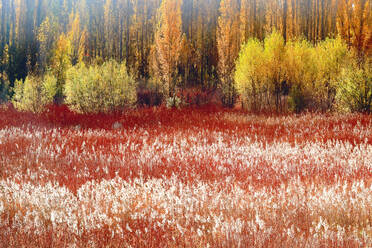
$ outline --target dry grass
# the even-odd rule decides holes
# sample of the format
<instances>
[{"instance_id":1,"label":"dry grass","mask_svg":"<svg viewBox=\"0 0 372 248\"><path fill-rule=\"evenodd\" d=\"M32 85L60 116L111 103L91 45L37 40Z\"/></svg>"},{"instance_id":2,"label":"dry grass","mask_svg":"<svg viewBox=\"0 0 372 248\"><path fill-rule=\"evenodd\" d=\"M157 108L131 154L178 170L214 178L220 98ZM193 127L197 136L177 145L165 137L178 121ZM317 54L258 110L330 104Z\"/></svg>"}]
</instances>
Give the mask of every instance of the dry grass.
<instances>
[{"instance_id":1,"label":"dry grass","mask_svg":"<svg viewBox=\"0 0 372 248\"><path fill-rule=\"evenodd\" d=\"M368 247L372 245L372 116L358 114L342 115L307 114L296 116L256 116L236 110L227 110L206 108L198 109L167 110L163 108L132 110L124 114L106 115L75 115L63 107L52 107L41 115L19 113L8 107L0 110L0 247L295 247Z\"/></svg>"}]
</instances>

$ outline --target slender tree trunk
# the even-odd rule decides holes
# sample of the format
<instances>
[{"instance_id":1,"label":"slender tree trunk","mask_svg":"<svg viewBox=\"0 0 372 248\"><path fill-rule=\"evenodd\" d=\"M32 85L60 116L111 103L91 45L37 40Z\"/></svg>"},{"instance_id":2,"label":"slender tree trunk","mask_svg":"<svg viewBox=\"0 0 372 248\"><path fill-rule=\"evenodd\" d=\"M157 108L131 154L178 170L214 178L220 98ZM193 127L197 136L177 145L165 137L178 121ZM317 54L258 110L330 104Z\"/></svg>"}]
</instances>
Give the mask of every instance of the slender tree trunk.
<instances>
[{"instance_id":1,"label":"slender tree trunk","mask_svg":"<svg viewBox=\"0 0 372 248\"><path fill-rule=\"evenodd\" d=\"M287 40L287 13L288 5L287 1L289 0L284 0L283 13L283 36L285 43Z\"/></svg>"},{"instance_id":2,"label":"slender tree trunk","mask_svg":"<svg viewBox=\"0 0 372 248\"><path fill-rule=\"evenodd\" d=\"M129 58L129 48L130 32L130 12L129 14L130 6L130 2L131 1L127 0L127 7L126 24L126 60L128 64Z\"/></svg>"}]
</instances>

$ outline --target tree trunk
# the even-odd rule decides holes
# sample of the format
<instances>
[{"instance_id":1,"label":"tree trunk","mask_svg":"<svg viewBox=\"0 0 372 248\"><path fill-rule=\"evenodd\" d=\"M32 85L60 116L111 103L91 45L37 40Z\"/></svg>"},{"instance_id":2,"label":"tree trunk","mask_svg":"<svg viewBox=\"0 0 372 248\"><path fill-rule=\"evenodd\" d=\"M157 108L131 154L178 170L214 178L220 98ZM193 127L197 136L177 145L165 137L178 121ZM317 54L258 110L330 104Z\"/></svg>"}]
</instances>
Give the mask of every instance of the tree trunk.
<instances>
[{"instance_id":1,"label":"tree trunk","mask_svg":"<svg viewBox=\"0 0 372 248\"><path fill-rule=\"evenodd\" d=\"M287 1L289 0L284 0L283 13L283 36L285 43L287 40L287 10L288 6L286 5L288 5Z\"/></svg>"}]
</instances>

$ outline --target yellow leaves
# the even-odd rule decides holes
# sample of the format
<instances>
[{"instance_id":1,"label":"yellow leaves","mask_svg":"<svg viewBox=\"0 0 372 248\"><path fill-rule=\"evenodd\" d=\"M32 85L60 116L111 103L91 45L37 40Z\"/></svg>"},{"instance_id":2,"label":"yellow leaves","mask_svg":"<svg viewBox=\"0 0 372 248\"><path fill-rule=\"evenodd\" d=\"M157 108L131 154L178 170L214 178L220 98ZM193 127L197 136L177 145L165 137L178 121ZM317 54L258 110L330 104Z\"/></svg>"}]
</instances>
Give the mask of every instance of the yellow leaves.
<instances>
[{"instance_id":1,"label":"yellow leaves","mask_svg":"<svg viewBox=\"0 0 372 248\"><path fill-rule=\"evenodd\" d=\"M286 45L285 58L284 65L286 69L286 75L287 81L291 84L297 84L295 85L304 84L308 84L314 81L314 75L315 71L313 57L312 46L309 41L303 40L296 41L289 41Z\"/></svg>"},{"instance_id":2,"label":"yellow leaves","mask_svg":"<svg viewBox=\"0 0 372 248\"><path fill-rule=\"evenodd\" d=\"M278 31L274 30L272 33L265 38L264 47L265 54L270 60L279 61L283 58L284 54L284 47L285 47L284 43L284 39L283 37Z\"/></svg>"},{"instance_id":3,"label":"yellow leaves","mask_svg":"<svg viewBox=\"0 0 372 248\"><path fill-rule=\"evenodd\" d=\"M342 70L337 87L336 101L338 109L339 110L367 112L372 112L372 67L366 62L363 66L359 67L355 65L350 65L346 68Z\"/></svg>"},{"instance_id":4,"label":"yellow leaves","mask_svg":"<svg viewBox=\"0 0 372 248\"><path fill-rule=\"evenodd\" d=\"M53 73L57 79L58 83L58 90L57 95L62 98L62 89L63 85L65 82L66 75L66 71L71 67L72 48L70 40L66 37L66 35L62 33L59 38L56 44L54 55L52 59L52 69Z\"/></svg>"},{"instance_id":5,"label":"yellow leaves","mask_svg":"<svg viewBox=\"0 0 372 248\"><path fill-rule=\"evenodd\" d=\"M336 39L327 39L321 42L315 47L314 54L315 58L314 61L316 64L318 72L318 76L317 81L322 84L318 86L333 85L335 82L343 67L348 60L349 53L346 44L342 41L340 37Z\"/></svg>"},{"instance_id":6,"label":"yellow leaves","mask_svg":"<svg viewBox=\"0 0 372 248\"><path fill-rule=\"evenodd\" d=\"M284 40L279 32L275 31L264 40L264 44L256 40L250 40L242 47L239 58L237 62L235 74L235 85L237 89L242 96L245 103L252 104L257 108L259 93L266 91L270 97L276 96L278 98L284 94L285 87L291 87L289 94L297 104L303 105L305 98L310 98L314 104L322 109L330 109L334 101L336 88L339 81L341 71L350 59L350 54L345 43L340 38L334 39L328 39L315 46L305 40L290 41L284 45Z\"/></svg>"},{"instance_id":7,"label":"yellow leaves","mask_svg":"<svg viewBox=\"0 0 372 248\"><path fill-rule=\"evenodd\" d=\"M67 63L69 60L72 52L71 43L71 42L66 35L62 33L59 37L59 38L56 44L55 54L54 56L57 61L62 61L62 60Z\"/></svg>"},{"instance_id":8,"label":"yellow leaves","mask_svg":"<svg viewBox=\"0 0 372 248\"><path fill-rule=\"evenodd\" d=\"M163 0L159 11L160 17L158 27L155 36L155 42L153 62L155 72L153 73L159 75L162 82L162 86L165 94L172 95L175 93L175 88L178 82L178 72L177 67L180 61L180 54L182 47L182 22L181 9L182 1L174 0Z\"/></svg>"},{"instance_id":9,"label":"yellow leaves","mask_svg":"<svg viewBox=\"0 0 372 248\"><path fill-rule=\"evenodd\" d=\"M46 31L47 33L50 29L50 26L49 17L46 17L42 24L41 24L39 28L37 37L39 42L42 43L44 43L45 42L47 38L46 35Z\"/></svg>"},{"instance_id":10,"label":"yellow leaves","mask_svg":"<svg viewBox=\"0 0 372 248\"><path fill-rule=\"evenodd\" d=\"M237 90L242 96L243 103L251 105L250 107L254 110L258 110L257 95L261 92L263 87L262 82L261 74L262 70L263 60L262 61L264 51L261 42L255 39L250 39L247 43L243 45L236 64L236 68L234 78L235 82L235 86Z\"/></svg>"},{"instance_id":11,"label":"yellow leaves","mask_svg":"<svg viewBox=\"0 0 372 248\"><path fill-rule=\"evenodd\" d=\"M41 24L39 28L37 30L37 39L40 45L39 47L39 51L40 61L41 62L40 67L45 68L50 62L50 58L51 60L53 46L57 38L57 34L59 31L59 25L54 19L47 16Z\"/></svg>"},{"instance_id":12,"label":"yellow leaves","mask_svg":"<svg viewBox=\"0 0 372 248\"><path fill-rule=\"evenodd\" d=\"M136 90L136 84L133 78L128 74L125 63L119 64L115 61L111 60L101 66L95 65L87 67L82 63L73 67L67 71L67 75L66 84L64 92L66 96L66 102L73 111L84 113L90 113L109 112L135 103L137 99Z\"/></svg>"},{"instance_id":13,"label":"yellow leaves","mask_svg":"<svg viewBox=\"0 0 372 248\"><path fill-rule=\"evenodd\" d=\"M30 111L34 113L39 113L43 111L45 106L46 105L53 102L54 97L57 91L57 80L51 75L45 75L44 79L31 76L27 76L25 80L16 80L14 87L14 94L12 100L12 102L15 108L21 111Z\"/></svg>"},{"instance_id":14,"label":"yellow leaves","mask_svg":"<svg viewBox=\"0 0 372 248\"><path fill-rule=\"evenodd\" d=\"M223 103L227 106L233 107L235 100L235 91L233 83L233 73L235 66L235 61L239 53L240 46L239 25L239 6L237 0L222 0L220 4L220 15L218 19L217 41L218 61L218 71L220 82L220 87L224 96L223 99Z\"/></svg>"},{"instance_id":15,"label":"yellow leaves","mask_svg":"<svg viewBox=\"0 0 372 248\"><path fill-rule=\"evenodd\" d=\"M263 52L263 48L261 42L255 39L250 39L246 44L242 46L236 65L235 76L235 81L237 89L240 94L246 94L246 88L252 89L251 84L259 81L258 75L262 64Z\"/></svg>"},{"instance_id":16,"label":"yellow leaves","mask_svg":"<svg viewBox=\"0 0 372 248\"><path fill-rule=\"evenodd\" d=\"M254 111L258 111L271 106L264 106L271 100L267 98L273 93L276 93L277 88L281 83L285 74L284 67L284 42L280 34L274 33L268 36L264 43L261 42L255 39L251 39L244 45L243 45L236 65L235 78L235 85L238 91L242 96L243 103L248 105L249 108Z\"/></svg>"},{"instance_id":17,"label":"yellow leaves","mask_svg":"<svg viewBox=\"0 0 372 248\"><path fill-rule=\"evenodd\" d=\"M81 35L80 24L80 16L79 14L73 15L75 14L71 13L70 18L70 30L67 36L68 36L68 39L76 46L74 47L78 47L79 40Z\"/></svg>"},{"instance_id":18,"label":"yellow leaves","mask_svg":"<svg viewBox=\"0 0 372 248\"><path fill-rule=\"evenodd\" d=\"M337 29L342 38L345 39L349 46L353 46L358 52L360 56L364 54L365 55L369 55L371 51L372 35L371 29L372 19L372 14L371 10L370 1L366 0L342 0L339 6L337 16Z\"/></svg>"}]
</instances>

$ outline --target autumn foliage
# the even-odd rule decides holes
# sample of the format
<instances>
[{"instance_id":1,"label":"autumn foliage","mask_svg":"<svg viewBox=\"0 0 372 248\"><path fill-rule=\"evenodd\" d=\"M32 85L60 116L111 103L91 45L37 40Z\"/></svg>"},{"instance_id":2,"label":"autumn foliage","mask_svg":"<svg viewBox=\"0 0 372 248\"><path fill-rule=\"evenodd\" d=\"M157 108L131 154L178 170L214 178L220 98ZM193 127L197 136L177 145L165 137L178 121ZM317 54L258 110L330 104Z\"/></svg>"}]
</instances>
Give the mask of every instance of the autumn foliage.
<instances>
[{"instance_id":1,"label":"autumn foliage","mask_svg":"<svg viewBox=\"0 0 372 248\"><path fill-rule=\"evenodd\" d=\"M137 101L136 84L133 78L128 72L124 63L120 64L115 61L109 61L101 65L95 65L87 67L84 63L79 64L69 69L66 73L66 84L64 88L65 101L68 106L73 110L80 113L95 113L106 112L106 113L117 110L121 110L125 107L130 107Z\"/></svg>"},{"instance_id":2,"label":"autumn foliage","mask_svg":"<svg viewBox=\"0 0 372 248\"><path fill-rule=\"evenodd\" d=\"M57 91L54 97L55 104L63 104L66 97L64 93L67 69L80 63L85 63L88 67L110 61L125 65L128 72L135 81L143 86L135 90L139 96L144 92L153 94L144 97L157 104L160 98L164 105L175 105L177 94L191 88L203 89L200 95L213 88L223 106L234 107L241 105L254 111L299 112L306 110L325 112L339 110L371 112L368 106L359 107L341 106L344 102L340 92L347 94L344 88L345 81L341 75L349 75L342 71L362 70L367 81L369 73L372 35L370 26L372 18L370 0L299 0L293 1L239 0L210 0L206 1L144 0L139 1L123 0L83 1L69 0L56 2L19 0L15 2L0 0L0 73L5 80L0 80L1 98L8 100L14 96L12 89L17 81L32 77L43 78L45 73L57 78ZM252 41L261 43L262 49L252 52L252 56L261 56L255 65L244 65L238 60L244 52L244 46ZM367 85L363 89L368 100L369 81L354 84ZM249 67L256 72L245 74ZM362 105L368 105L369 101L363 101Z\"/></svg>"},{"instance_id":3,"label":"autumn foliage","mask_svg":"<svg viewBox=\"0 0 372 248\"><path fill-rule=\"evenodd\" d=\"M299 247L371 247L372 241L372 119L371 0L361 0L68 0L60 1L0 0L0 247Z\"/></svg>"},{"instance_id":4,"label":"autumn foliage","mask_svg":"<svg viewBox=\"0 0 372 248\"><path fill-rule=\"evenodd\" d=\"M329 246L346 247L368 246L370 242L371 170L372 137L370 116L361 114L308 114L284 116L255 115L235 110L217 109L212 107L175 109L155 108L128 111L124 114L107 115L75 114L63 106L51 107L41 115L17 112L10 106L0 110L0 244L9 247L64 247L73 245L79 247L127 246L142 247L187 247L204 246L221 247L242 246L266 247L270 246L319 247Z\"/></svg>"},{"instance_id":5,"label":"autumn foliage","mask_svg":"<svg viewBox=\"0 0 372 248\"><path fill-rule=\"evenodd\" d=\"M342 110L371 112L370 96L372 91L371 84L370 60L360 64L359 57L352 51L348 50L347 45L340 37L333 39L327 39L314 45L305 40L293 40L286 43L278 32L275 31L262 42L256 39L250 39L243 45L237 60L234 79L236 88L241 96L244 107L255 112L266 111L274 111L274 105L277 112L290 111L299 112L305 109L325 111L330 110ZM350 71L359 71L359 76L351 75Z\"/></svg>"}]
</instances>

